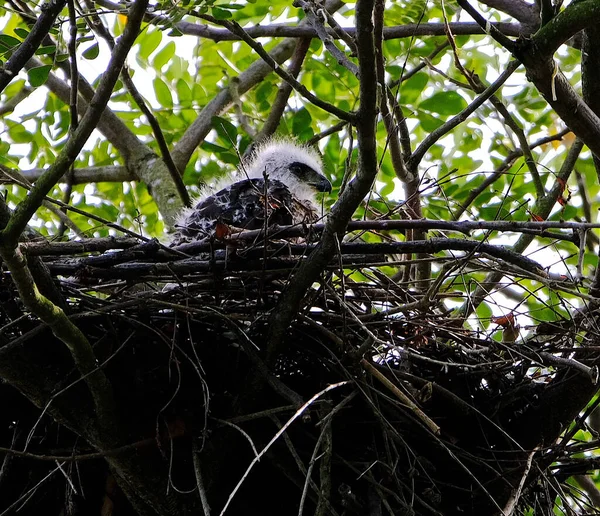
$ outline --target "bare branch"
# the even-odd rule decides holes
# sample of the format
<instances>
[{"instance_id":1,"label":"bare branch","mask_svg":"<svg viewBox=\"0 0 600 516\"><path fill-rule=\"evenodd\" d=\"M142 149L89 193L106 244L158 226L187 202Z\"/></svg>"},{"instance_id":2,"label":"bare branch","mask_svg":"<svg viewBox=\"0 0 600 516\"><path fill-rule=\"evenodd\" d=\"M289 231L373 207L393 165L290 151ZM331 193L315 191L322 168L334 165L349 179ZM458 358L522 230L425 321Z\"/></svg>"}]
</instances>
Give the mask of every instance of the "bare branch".
<instances>
[{"instance_id":1,"label":"bare branch","mask_svg":"<svg viewBox=\"0 0 600 516\"><path fill-rule=\"evenodd\" d=\"M482 3L507 14L513 17L525 25L532 28L532 30L539 25L540 19L539 9L536 3L531 4L521 0L480 0Z\"/></svg>"}]
</instances>

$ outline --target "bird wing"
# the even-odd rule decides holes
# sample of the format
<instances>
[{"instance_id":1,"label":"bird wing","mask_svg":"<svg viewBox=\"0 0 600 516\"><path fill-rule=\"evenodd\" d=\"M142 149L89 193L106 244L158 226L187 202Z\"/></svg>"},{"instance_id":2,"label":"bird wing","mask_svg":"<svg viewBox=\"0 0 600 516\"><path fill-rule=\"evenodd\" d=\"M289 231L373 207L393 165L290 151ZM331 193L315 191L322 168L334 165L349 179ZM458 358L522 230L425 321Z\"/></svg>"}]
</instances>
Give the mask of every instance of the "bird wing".
<instances>
[{"instance_id":1,"label":"bird wing","mask_svg":"<svg viewBox=\"0 0 600 516\"><path fill-rule=\"evenodd\" d=\"M193 208L189 210L177 226L178 231L173 236L172 245L177 245L188 242L203 240L211 235L218 223L241 229L260 229L266 226L281 225L288 225L304 221L313 222L312 217L307 216L307 208L292 195L288 187L279 180L265 180L261 178L254 178L237 182L204 199Z\"/></svg>"}]
</instances>

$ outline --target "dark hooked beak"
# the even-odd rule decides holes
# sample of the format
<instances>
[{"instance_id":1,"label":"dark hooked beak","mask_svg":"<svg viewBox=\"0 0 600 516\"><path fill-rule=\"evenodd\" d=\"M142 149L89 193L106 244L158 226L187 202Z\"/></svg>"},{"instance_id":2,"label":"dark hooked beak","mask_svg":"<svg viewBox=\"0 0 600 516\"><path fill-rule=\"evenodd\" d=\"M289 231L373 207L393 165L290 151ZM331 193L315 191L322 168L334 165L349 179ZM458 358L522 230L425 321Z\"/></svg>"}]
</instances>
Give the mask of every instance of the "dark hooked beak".
<instances>
[{"instance_id":1,"label":"dark hooked beak","mask_svg":"<svg viewBox=\"0 0 600 516\"><path fill-rule=\"evenodd\" d=\"M330 181L326 178L324 176L320 176L318 180L319 181L312 182L311 184L317 191L322 192L326 192L328 193L332 191L332 185Z\"/></svg>"}]
</instances>

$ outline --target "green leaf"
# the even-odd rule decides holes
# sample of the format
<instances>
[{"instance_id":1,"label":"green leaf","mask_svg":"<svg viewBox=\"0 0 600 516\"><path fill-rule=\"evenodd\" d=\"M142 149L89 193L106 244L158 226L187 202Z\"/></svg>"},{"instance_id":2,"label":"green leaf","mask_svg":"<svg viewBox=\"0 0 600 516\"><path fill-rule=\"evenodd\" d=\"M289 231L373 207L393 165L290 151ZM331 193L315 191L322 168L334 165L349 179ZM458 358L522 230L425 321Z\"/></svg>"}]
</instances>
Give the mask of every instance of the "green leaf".
<instances>
[{"instance_id":1,"label":"green leaf","mask_svg":"<svg viewBox=\"0 0 600 516\"><path fill-rule=\"evenodd\" d=\"M402 83L400 91L400 102L403 104L412 104L417 100L428 83L429 77L426 73L417 73Z\"/></svg>"},{"instance_id":2,"label":"green leaf","mask_svg":"<svg viewBox=\"0 0 600 516\"><path fill-rule=\"evenodd\" d=\"M439 114L443 116L448 116L455 115L467 107L467 103L465 99L455 91L437 93L419 104L419 108L430 112Z\"/></svg>"},{"instance_id":3,"label":"green leaf","mask_svg":"<svg viewBox=\"0 0 600 516\"><path fill-rule=\"evenodd\" d=\"M237 137L237 128L230 122L226 119L222 117L214 116L212 119L212 125L222 141L230 147L236 143Z\"/></svg>"},{"instance_id":4,"label":"green leaf","mask_svg":"<svg viewBox=\"0 0 600 516\"><path fill-rule=\"evenodd\" d=\"M302 108L293 115L292 122L292 130L294 134L300 135L306 129L310 127L312 121L312 117L306 108Z\"/></svg>"},{"instance_id":5,"label":"green leaf","mask_svg":"<svg viewBox=\"0 0 600 516\"><path fill-rule=\"evenodd\" d=\"M27 30L23 28L18 27L14 29L14 33L24 40L25 39L29 36L30 32Z\"/></svg>"},{"instance_id":6,"label":"green leaf","mask_svg":"<svg viewBox=\"0 0 600 516\"><path fill-rule=\"evenodd\" d=\"M46 46L42 46L37 49L35 53L37 55L43 55L54 54L56 51L56 46L54 45L50 45Z\"/></svg>"},{"instance_id":7,"label":"green leaf","mask_svg":"<svg viewBox=\"0 0 600 516\"><path fill-rule=\"evenodd\" d=\"M423 129L427 132L432 132L443 124L443 121L433 116L419 110L417 113L417 115Z\"/></svg>"},{"instance_id":8,"label":"green leaf","mask_svg":"<svg viewBox=\"0 0 600 516\"><path fill-rule=\"evenodd\" d=\"M176 85L177 95L180 103L184 105L189 105L192 101L192 91L186 81L182 79L178 79Z\"/></svg>"},{"instance_id":9,"label":"green leaf","mask_svg":"<svg viewBox=\"0 0 600 516\"><path fill-rule=\"evenodd\" d=\"M153 61L153 65L158 71L166 64L171 60L175 53L176 48L175 43L171 41L160 50L156 55Z\"/></svg>"},{"instance_id":10,"label":"green leaf","mask_svg":"<svg viewBox=\"0 0 600 516\"><path fill-rule=\"evenodd\" d=\"M162 31L157 29L153 31L144 33L143 35L140 35L138 39L139 43L139 47L138 56L146 61L150 55L154 52L159 45L162 39Z\"/></svg>"},{"instance_id":11,"label":"green leaf","mask_svg":"<svg viewBox=\"0 0 600 516\"><path fill-rule=\"evenodd\" d=\"M0 34L0 50L11 50L17 48L21 44L20 40L11 36L4 34Z\"/></svg>"},{"instance_id":12,"label":"green leaf","mask_svg":"<svg viewBox=\"0 0 600 516\"><path fill-rule=\"evenodd\" d=\"M25 129L21 124L16 124L11 127L8 132L13 142L18 143L28 143L32 141L32 134Z\"/></svg>"},{"instance_id":13,"label":"green leaf","mask_svg":"<svg viewBox=\"0 0 600 516\"><path fill-rule=\"evenodd\" d=\"M48 78L52 65L44 65L43 66L35 67L28 70L28 77L30 84L34 87L38 87L44 84Z\"/></svg>"},{"instance_id":14,"label":"green leaf","mask_svg":"<svg viewBox=\"0 0 600 516\"><path fill-rule=\"evenodd\" d=\"M160 78L156 77L153 82L154 90L157 99L160 105L166 108L173 108L173 101L170 89L168 85Z\"/></svg>"},{"instance_id":15,"label":"green leaf","mask_svg":"<svg viewBox=\"0 0 600 516\"><path fill-rule=\"evenodd\" d=\"M82 56L86 59L89 60L93 60L97 58L99 54L99 47L98 43L95 43L83 52Z\"/></svg>"},{"instance_id":16,"label":"green leaf","mask_svg":"<svg viewBox=\"0 0 600 516\"><path fill-rule=\"evenodd\" d=\"M232 18L232 14L230 11L216 7L212 7L211 10L212 14L216 19L223 20Z\"/></svg>"}]
</instances>

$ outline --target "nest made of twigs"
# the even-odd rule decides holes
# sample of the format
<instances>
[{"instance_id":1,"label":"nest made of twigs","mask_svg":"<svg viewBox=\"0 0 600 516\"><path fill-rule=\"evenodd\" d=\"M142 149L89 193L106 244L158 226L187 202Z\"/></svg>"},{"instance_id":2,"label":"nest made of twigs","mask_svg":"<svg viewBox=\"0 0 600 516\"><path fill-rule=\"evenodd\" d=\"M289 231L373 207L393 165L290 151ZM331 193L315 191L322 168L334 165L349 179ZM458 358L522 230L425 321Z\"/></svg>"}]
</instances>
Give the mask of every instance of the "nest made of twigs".
<instances>
[{"instance_id":1,"label":"nest made of twigs","mask_svg":"<svg viewBox=\"0 0 600 516\"><path fill-rule=\"evenodd\" d=\"M275 356L264 356L271 314L314 243L257 242L242 248L216 242L174 252L155 242L140 244L131 238L62 245L63 252L79 252L79 257L59 255L60 244L38 249L52 274L62 276L60 287L68 313L89 339L112 384L130 439L156 446L170 465L168 483L182 492L204 489L210 507L227 507L227 514L245 513L246 507L260 507L261 514L377 514L376 506L388 514L494 514L517 506L534 508L537 514L552 514L556 496L579 497L564 481L592 467L580 454L595 447L573 446L568 439L584 424L581 418L562 440L557 438L583 407L571 407L562 386L593 393L598 374L592 357L597 335L590 326L590 315L544 321L507 339L512 322L495 319L496 332L474 328L452 315L447 299L465 300L464 294L442 285L415 290L379 271L391 263L392 246L361 244L343 246L307 295ZM4 346L28 345L30 354L51 347L51 366L66 373L50 379L53 394L67 388L77 379L64 349L38 321L21 315L22 306L6 274L0 283L3 299L0 324ZM512 282L536 273L527 263L511 263L487 247L465 254L459 275L502 267ZM61 447L74 446L76 438L63 432ZM35 418L29 407L12 409L28 420ZM432 262L447 263L449 255L427 258ZM49 493L41 490L37 495L41 503ZM48 452L42 441L35 450Z\"/></svg>"}]
</instances>

